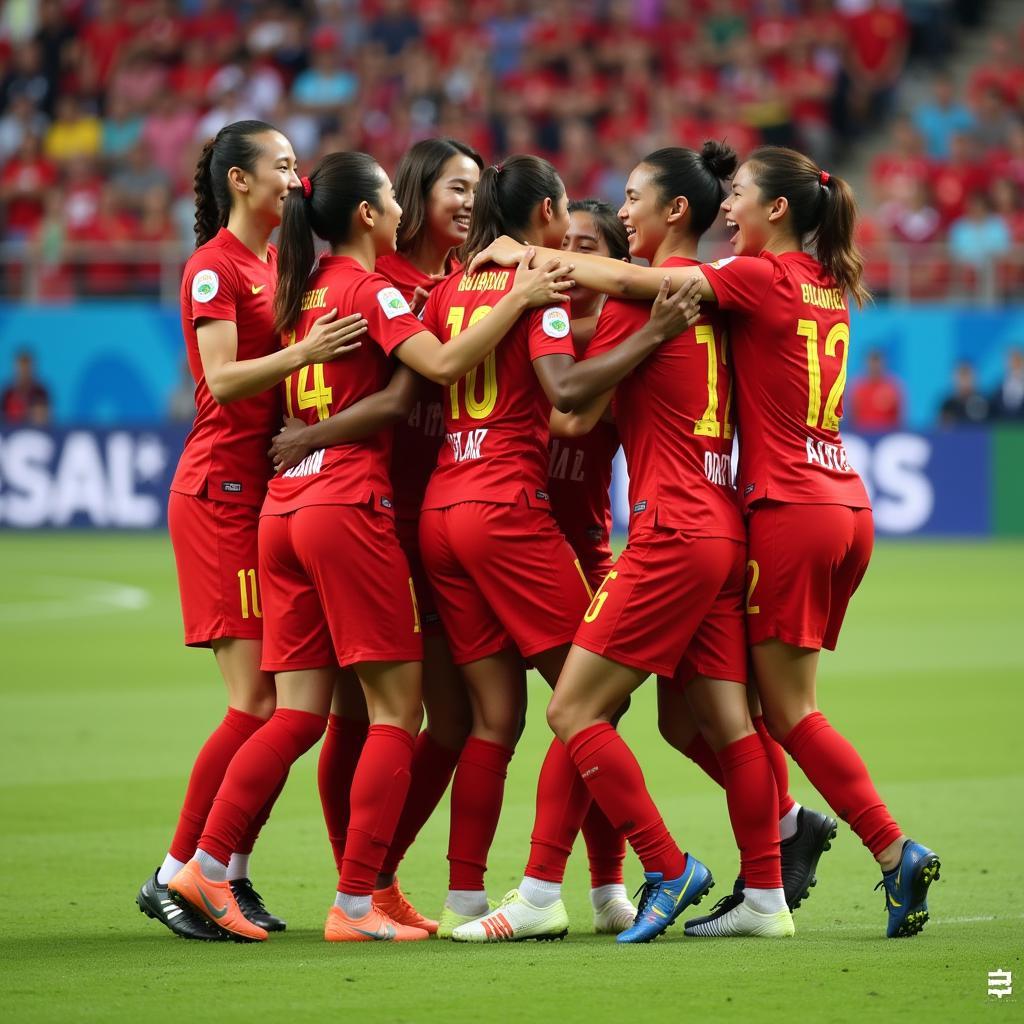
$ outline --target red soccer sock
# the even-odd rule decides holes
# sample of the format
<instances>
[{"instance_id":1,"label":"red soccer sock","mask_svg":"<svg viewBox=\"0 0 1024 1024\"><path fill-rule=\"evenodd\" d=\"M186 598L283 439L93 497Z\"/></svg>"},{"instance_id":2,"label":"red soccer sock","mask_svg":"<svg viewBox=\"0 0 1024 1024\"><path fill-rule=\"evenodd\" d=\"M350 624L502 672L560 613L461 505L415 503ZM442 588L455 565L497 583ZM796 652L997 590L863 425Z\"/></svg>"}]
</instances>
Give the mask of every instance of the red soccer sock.
<instances>
[{"instance_id":1,"label":"red soccer sock","mask_svg":"<svg viewBox=\"0 0 1024 1024\"><path fill-rule=\"evenodd\" d=\"M724 747L717 755L723 770L729 814L741 861L741 873L747 887L770 889L782 887L778 810L776 786L769 759L759 736L753 733Z\"/></svg>"},{"instance_id":2,"label":"red soccer sock","mask_svg":"<svg viewBox=\"0 0 1024 1024\"><path fill-rule=\"evenodd\" d=\"M785 738L783 745L838 816L848 824L875 857L902 834L876 790L865 765L853 746L835 730L821 712L813 712L802 719Z\"/></svg>"},{"instance_id":3,"label":"red soccer sock","mask_svg":"<svg viewBox=\"0 0 1024 1024\"><path fill-rule=\"evenodd\" d=\"M562 883L566 864L592 801L591 796L564 744L556 738L551 743L541 769L537 786L535 822L531 838L531 852L524 874L528 877L554 883Z\"/></svg>"},{"instance_id":4,"label":"red soccer sock","mask_svg":"<svg viewBox=\"0 0 1024 1024\"><path fill-rule=\"evenodd\" d=\"M326 720L321 716L299 710L278 708L270 719L245 742L232 760L213 804L198 845L203 851L222 863L226 864L255 817L287 774L292 764L323 735Z\"/></svg>"},{"instance_id":5,"label":"red soccer sock","mask_svg":"<svg viewBox=\"0 0 1024 1024\"><path fill-rule=\"evenodd\" d=\"M449 885L450 890L483 891L487 856L499 821L508 764L513 755L513 750L496 743L471 736L462 751L455 774L451 800L451 818L448 857L450 866Z\"/></svg>"},{"instance_id":6,"label":"red soccer sock","mask_svg":"<svg viewBox=\"0 0 1024 1024\"><path fill-rule=\"evenodd\" d=\"M709 778L724 788L725 782L722 767L717 756L702 734L698 733L682 753L701 768Z\"/></svg>"},{"instance_id":7,"label":"red soccer sock","mask_svg":"<svg viewBox=\"0 0 1024 1024\"><path fill-rule=\"evenodd\" d=\"M770 735L764 722L763 716L757 716L752 721L768 756L777 789L780 820L791 810L795 802L789 792L789 774L785 751L777 741Z\"/></svg>"},{"instance_id":8,"label":"red soccer sock","mask_svg":"<svg viewBox=\"0 0 1024 1024\"><path fill-rule=\"evenodd\" d=\"M625 857L626 843L624 834L613 827L597 802L592 800L582 826L582 831L587 849L592 889L605 885L624 884L623 865Z\"/></svg>"},{"instance_id":9,"label":"red soccer sock","mask_svg":"<svg viewBox=\"0 0 1024 1024\"><path fill-rule=\"evenodd\" d=\"M176 828L169 850L170 854L179 861L186 862L193 857L210 810L231 760L251 735L264 725L265 719L229 707L223 720L209 737L195 760Z\"/></svg>"},{"instance_id":10,"label":"red soccer sock","mask_svg":"<svg viewBox=\"0 0 1024 1024\"><path fill-rule=\"evenodd\" d=\"M328 834L338 874L341 873L350 814L350 794L352 783L369 727L368 722L353 720L332 714L328 717L326 733L318 761L318 788Z\"/></svg>"},{"instance_id":11,"label":"red soccer sock","mask_svg":"<svg viewBox=\"0 0 1024 1024\"><path fill-rule=\"evenodd\" d=\"M384 858L393 839L395 830L409 791L411 763L414 743L411 735L403 729L389 725L370 725L352 782L350 798L350 818L338 888L338 892L358 896L372 894Z\"/></svg>"},{"instance_id":12,"label":"red soccer sock","mask_svg":"<svg viewBox=\"0 0 1024 1024\"><path fill-rule=\"evenodd\" d=\"M598 723L579 732L570 739L566 746L582 777L613 827L622 830L639 858L646 872L660 872L665 879L673 879L683 875L687 859L669 833L648 792L642 772L634 756L625 742L609 723Z\"/></svg>"},{"instance_id":13,"label":"red soccer sock","mask_svg":"<svg viewBox=\"0 0 1024 1024\"><path fill-rule=\"evenodd\" d=\"M251 854L262 829L268 820L274 806L287 781L287 772L264 805L253 818L246 832L239 841L234 853L245 855Z\"/></svg>"},{"instance_id":14,"label":"red soccer sock","mask_svg":"<svg viewBox=\"0 0 1024 1024\"><path fill-rule=\"evenodd\" d=\"M461 750L454 751L442 746L425 730L418 735L415 742L411 765L411 782L405 805L396 827L394 837L380 870L385 874L394 874L410 846L443 797L458 763Z\"/></svg>"}]
</instances>

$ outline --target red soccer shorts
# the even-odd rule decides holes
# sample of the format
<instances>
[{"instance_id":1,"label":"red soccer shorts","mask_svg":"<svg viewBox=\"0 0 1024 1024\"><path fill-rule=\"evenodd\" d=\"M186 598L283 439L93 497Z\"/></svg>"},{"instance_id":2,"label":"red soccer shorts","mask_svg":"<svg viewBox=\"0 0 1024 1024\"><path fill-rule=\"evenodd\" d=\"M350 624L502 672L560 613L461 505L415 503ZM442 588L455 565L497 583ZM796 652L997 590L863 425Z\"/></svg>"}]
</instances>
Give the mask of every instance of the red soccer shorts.
<instances>
[{"instance_id":1,"label":"red soccer shorts","mask_svg":"<svg viewBox=\"0 0 1024 1024\"><path fill-rule=\"evenodd\" d=\"M596 591L601 585L608 573L614 566L614 559L606 549L593 546L583 550L573 547L578 558L584 574L592 591Z\"/></svg>"},{"instance_id":2,"label":"red soccer shorts","mask_svg":"<svg viewBox=\"0 0 1024 1024\"><path fill-rule=\"evenodd\" d=\"M592 601L574 638L574 644L625 665L685 683L698 674L745 683L747 678L747 657L742 605L744 577L744 548L740 542L721 538L701 537L653 525L634 530L626 547Z\"/></svg>"},{"instance_id":3,"label":"red soccer shorts","mask_svg":"<svg viewBox=\"0 0 1024 1024\"><path fill-rule=\"evenodd\" d=\"M176 562L186 646L208 647L213 640L227 637L260 639L263 633L261 600L258 584L258 560L257 549L258 507L213 501L203 497L171 492L168 505L168 528Z\"/></svg>"},{"instance_id":4,"label":"red soccer shorts","mask_svg":"<svg viewBox=\"0 0 1024 1024\"><path fill-rule=\"evenodd\" d=\"M419 524L422 554L456 665L467 664L514 645L526 657L570 642L590 599L590 591L576 557L547 509L530 507L522 498L516 506L467 501L442 510L424 510Z\"/></svg>"},{"instance_id":5,"label":"red soccer shorts","mask_svg":"<svg viewBox=\"0 0 1024 1024\"><path fill-rule=\"evenodd\" d=\"M337 664L343 667L367 661L422 661L422 638L414 589L407 562L396 537L392 519L363 505L309 506L284 515L263 515L259 524L260 581L264 602L263 670L272 672L310 669Z\"/></svg>"},{"instance_id":6,"label":"red soccer shorts","mask_svg":"<svg viewBox=\"0 0 1024 1024\"><path fill-rule=\"evenodd\" d=\"M403 519L395 518L395 526L397 537L408 562L419 607L421 625L424 636L444 634L435 598L424 567L420 549L418 519Z\"/></svg>"},{"instance_id":7,"label":"red soccer shorts","mask_svg":"<svg viewBox=\"0 0 1024 1024\"><path fill-rule=\"evenodd\" d=\"M800 648L834 650L850 599L866 572L873 546L874 529L871 510L835 505L786 504L767 501L755 505L748 515L748 569L746 606L748 639L751 646L771 637Z\"/></svg>"}]
</instances>

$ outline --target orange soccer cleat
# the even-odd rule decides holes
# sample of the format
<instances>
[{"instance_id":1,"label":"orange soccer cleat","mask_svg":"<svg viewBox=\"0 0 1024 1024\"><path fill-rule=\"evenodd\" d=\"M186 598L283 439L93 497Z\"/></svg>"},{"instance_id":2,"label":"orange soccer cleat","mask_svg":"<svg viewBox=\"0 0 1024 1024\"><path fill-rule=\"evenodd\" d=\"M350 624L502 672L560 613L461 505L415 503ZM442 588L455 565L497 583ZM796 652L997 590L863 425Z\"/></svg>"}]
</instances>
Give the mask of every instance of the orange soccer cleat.
<instances>
[{"instance_id":1,"label":"orange soccer cleat","mask_svg":"<svg viewBox=\"0 0 1024 1024\"><path fill-rule=\"evenodd\" d=\"M426 917L411 905L403 893L396 877L390 886L375 890L372 897L374 907L399 924L424 930L431 935L436 935L438 928L438 922Z\"/></svg>"},{"instance_id":2,"label":"orange soccer cleat","mask_svg":"<svg viewBox=\"0 0 1024 1024\"><path fill-rule=\"evenodd\" d=\"M366 915L357 919L351 919L338 906L332 906L329 912L324 933L325 940L330 942L401 941L426 940L430 936L426 930L401 924L373 905Z\"/></svg>"},{"instance_id":3,"label":"orange soccer cleat","mask_svg":"<svg viewBox=\"0 0 1024 1024\"><path fill-rule=\"evenodd\" d=\"M193 858L170 881L168 887L177 902L184 902L196 910L205 918L228 934L233 940L242 942L265 941L268 936L267 931L247 920L239 907L228 881L218 882L211 880L204 875L197 861Z\"/></svg>"}]
</instances>

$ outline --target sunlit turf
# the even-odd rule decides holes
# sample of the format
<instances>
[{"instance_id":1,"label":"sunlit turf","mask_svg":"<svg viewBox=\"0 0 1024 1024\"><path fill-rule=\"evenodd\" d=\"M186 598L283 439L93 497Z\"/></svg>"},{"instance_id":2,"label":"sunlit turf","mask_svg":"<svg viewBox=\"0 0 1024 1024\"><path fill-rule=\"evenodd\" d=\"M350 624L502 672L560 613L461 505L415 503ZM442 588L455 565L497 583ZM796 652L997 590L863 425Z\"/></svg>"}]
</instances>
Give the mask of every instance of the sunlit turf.
<instances>
[{"instance_id":1,"label":"sunlit turf","mask_svg":"<svg viewBox=\"0 0 1024 1024\"><path fill-rule=\"evenodd\" d=\"M139 914L133 901L136 888L163 856L194 753L222 712L222 692L210 654L183 649L170 549L164 536L2 534L0 538L0 964L0 1014L6 1020L168 1020L579 1021L1020 1020L1020 993L998 1001L987 995L987 972L1010 969L1020 987L1024 907L1018 868L1024 848L1024 766L1018 737L1024 710L1024 544L880 544L836 654L823 657L821 703L835 725L858 744L880 789L906 830L941 853L944 875L932 894L932 922L916 940L887 943L874 863L846 828L820 865L818 888L797 915L797 937L786 942L684 940L678 927L652 946L623 948L592 934L582 843L571 863L565 891L573 928L566 943L471 948L442 943L335 947L320 936L335 881L315 788L313 754L299 762L257 849L253 875L270 908L288 918L290 929L262 946L185 944ZM659 740L649 685L640 692L622 727L674 834L714 869L720 896L730 888L737 861L721 792ZM536 774L549 735L542 717L546 688L532 679L530 722L513 764L489 874L490 896L499 897L519 880L527 850ZM428 825L401 870L403 884L424 912L438 913L446 886L446 803ZM823 806L794 766L793 793L809 805ZM630 856L626 880L639 885L639 867Z\"/></svg>"}]
</instances>

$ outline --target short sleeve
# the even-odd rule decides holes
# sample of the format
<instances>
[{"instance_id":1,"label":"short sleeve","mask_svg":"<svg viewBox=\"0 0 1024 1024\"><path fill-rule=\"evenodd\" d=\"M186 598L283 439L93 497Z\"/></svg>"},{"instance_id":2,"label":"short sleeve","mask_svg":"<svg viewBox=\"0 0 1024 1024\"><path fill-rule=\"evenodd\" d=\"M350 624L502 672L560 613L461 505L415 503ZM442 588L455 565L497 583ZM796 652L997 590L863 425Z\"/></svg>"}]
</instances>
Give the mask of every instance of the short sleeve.
<instances>
[{"instance_id":1,"label":"short sleeve","mask_svg":"<svg viewBox=\"0 0 1024 1024\"><path fill-rule=\"evenodd\" d=\"M368 334L389 356L403 341L424 330L424 325L412 312L408 303L400 291L384 277L378 274L370 274L357 290L357 309L368 322Z\"/></svg>"},{"instance_id":2,"label":"short sleeve","mask_svg":"<svg viewBox=\"0 0 1024 1024\"><path fill-rule=\"evenodd\" d=\"M551 354L567 354L575 357L575 350L571 333L571 327L568 304L556 304L545 307L530 310L528 314L528 333L530 356L531 361Z\"/></svg>"},{"instance_id":3,"label":"short sleeve","mask_svg":"<svg viewBox=\"0 0 1024 1024\"><path fill-rule=\"evenodd\" d=\"M597 356L614 348L644 326L648 322L650 314L650 305L644 302L607 298L600 313L595 333L587 347L586 358Z\"/></svg>"},{"instance_id":4,"label":"short sleeve","mask_svg":"<svg viewBox=\"0 0 1024 1024\"><path fill-rule=\"evenodd\" d=\"M187 313L193 324L204 318L237 322L238 279L230 265L219 255L203 253L190 264L186 273L183 291Z\"/></svg>"},{"instance_id":5,"label":"short sleeve","mask_svg":"<svg viewBox=\"0 0 1024 1024\"><path fill-rule=\"evenodd\" d=\"M750 313L758 310L781 272L781 267L773 260L765 257L735 256L699 266L715 294L719 309Z\"/></svg>"},{"instance_id":6,"label":"short sleeve","mask_svg":"<svg viewBox=\"0 0 1024 1024\"><path fill-rule=\"evenodd\" d=\"M435 287L430 292L420 314L420 318L424 329L433 333L435 337L442 338L439 325L439 316L438 311L441 300L441 293L443 289Z\"/></svg>"}]
</instances>

